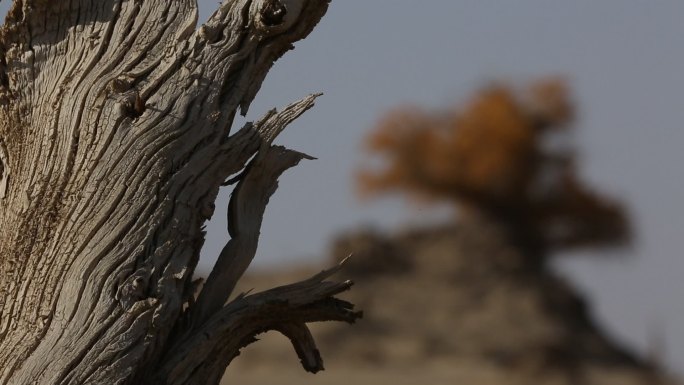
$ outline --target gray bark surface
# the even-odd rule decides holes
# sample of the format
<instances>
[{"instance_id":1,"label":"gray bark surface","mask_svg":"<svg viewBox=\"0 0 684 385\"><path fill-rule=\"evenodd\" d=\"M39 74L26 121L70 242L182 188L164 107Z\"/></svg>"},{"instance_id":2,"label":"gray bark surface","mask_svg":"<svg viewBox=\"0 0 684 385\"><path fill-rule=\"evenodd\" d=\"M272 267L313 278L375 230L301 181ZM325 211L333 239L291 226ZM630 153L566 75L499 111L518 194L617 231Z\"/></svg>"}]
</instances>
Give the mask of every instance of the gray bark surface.
<instances>
[{"instance_id":1,"label":"gray bark surface","mask_svg":"<svg viewBox=\"0 0 684 385\"><path fill-rule=\"evenodd\" d=\"M226 366L259 332L274 329L291 338L306 370L319 371L323 366L306 324L313 321L338 320L352 322L359 316L348 303L333 297L352 285L325 281L335 270L327 271L299 284L229 299L238 280L255 254L263 212L282 172L308 156L272 144L273 139L292 121L315 104L315 94L231 132L235 113L245 113L272 64L312 30L327 10L328 0L226 0L204 25L198 29L196 0L15 0L0 34L0 384L217 384ZM219 187L235 174L236 188L229 207L229 241L195 302L192 277L204 239L204 222L212 216Z\"/></svg>"}]
</instances>

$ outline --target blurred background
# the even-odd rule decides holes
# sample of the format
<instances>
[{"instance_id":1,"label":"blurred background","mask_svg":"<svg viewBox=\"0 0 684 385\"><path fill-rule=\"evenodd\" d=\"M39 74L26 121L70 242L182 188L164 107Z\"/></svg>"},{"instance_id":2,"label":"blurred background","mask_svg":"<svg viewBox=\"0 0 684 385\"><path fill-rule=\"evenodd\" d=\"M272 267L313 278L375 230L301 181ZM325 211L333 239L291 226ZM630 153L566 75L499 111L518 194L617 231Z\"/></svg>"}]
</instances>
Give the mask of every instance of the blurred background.
<instances>
[{"instance_id":1,"label":"blurred background","mask_svg":"<svg viewBox=\"0 0 684 385\"><path fill-rule=\"evenodd\" d=\"M684 270L681 240L684 236L684 102L684 51L682 47L684 3L675 0L651 2L625 0L603 1L522 0L513 2L489 1L429 1L418 4L410 0L334 1L318 29L273 67L247 118L254 119L269 108L283 105L310 92L325 91L316 108L305 115L284 133L278 142L316 156L319 160L306 162L285 175L267 210L256 268L284 265L321 255L335 232L371 225L390 229L444 219L439 210L407 207L402 197L359 203L352 180L356 168L363 162L362 142L369 131L386 111L406 103L437 109L464 103L477 88L497 80L525 83L542 75L564 75L572 88L577 110L576 148L581 152L580 170L587 180L620 198L631 208L636 237L631 248L613 251L615 258L593 258L593 250L558 257L553 266L563 272L590 298L597 320L623 343L645 354L655 338L664 340L666 361L672 369L684 371L684 288L680 278ZM219 252L225 237L224 214L218 209L206 247L206 262ZM199 3L203 12L216 5Z\"/></svg>"},{"instance_id":2,"label":"blurred background","mask_svg":"<svg viewBox=\"0 0 684 385\"><path fill-rule=\"evenodd\" d=\"M476 1L334 0L327 15L309 38L301 42L274 66L245 120L254 120L270 108L283 106L311 92L324 92L316 107L294 123L277 142L317 157L286 173L267 210L259 250L252 272L257 273L296 265L329 262L327 253L337 234L372 227L389 233L437 223L448 223L453 217L451 205L409 205L402 195L360 201L354 181L356 171L369 160L362 150L365 138L387 112L408 104L436 112L465 107L478 91L496 82L523 88L546 75L562 76L570 91L576 113L572 138L578 171L586 183L618 199L629 209L634 234L630 245L615 249L558 250L550 261L552 269L565 278L589 300L593 318L610 337L643 357L656 353L669 369L684 375L684 285L680 284L684 266L681 242L684 235L684 132L683 128L684 50L682 46L684 2L673 0L564 1L560 0ZM230 191L226 189L218 200L216 214L210 225L200 270L207 271L227 239L225 212ZM201 22L218 6L216 1L199 0ZM0 12L6 12L8 1L1 1Z\"/></svg>"}]
</instances>

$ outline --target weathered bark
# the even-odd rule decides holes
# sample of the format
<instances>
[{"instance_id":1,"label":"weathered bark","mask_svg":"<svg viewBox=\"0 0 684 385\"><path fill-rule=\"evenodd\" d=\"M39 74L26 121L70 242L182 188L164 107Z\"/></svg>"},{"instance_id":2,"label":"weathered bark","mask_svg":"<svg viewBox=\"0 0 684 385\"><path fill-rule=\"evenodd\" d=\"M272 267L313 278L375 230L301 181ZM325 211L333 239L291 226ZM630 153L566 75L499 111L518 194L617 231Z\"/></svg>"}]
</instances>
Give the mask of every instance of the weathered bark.
<instances>
[{"instance_id":1,"label":"weathered bark","mask_svg":"<svg viewBox=\"0 0 684 385\"><path fill-rule=\"evenodd\" d=\"M358 316L349 304L333 297L351 285L325 282L331 271L301 283L228 301L235 283L255 254L263 211L281 173L307 156L270 144L281 130L314 104L315 94L230 133L237 109L245 113L273 62L309 33L325 13L329 0L226 0L206 24L196 30L197 10L195 0L15 0L0 37L0 384L216 384L231 359L260 332L274 328L290 338L306 369L315 371L323 367L305 323L332 319L353 322ZM239 172L229 214L230 239L195 303L192 277L204 239L203 223L212 215L220 185Z\"/></svg>"}]
</instances>

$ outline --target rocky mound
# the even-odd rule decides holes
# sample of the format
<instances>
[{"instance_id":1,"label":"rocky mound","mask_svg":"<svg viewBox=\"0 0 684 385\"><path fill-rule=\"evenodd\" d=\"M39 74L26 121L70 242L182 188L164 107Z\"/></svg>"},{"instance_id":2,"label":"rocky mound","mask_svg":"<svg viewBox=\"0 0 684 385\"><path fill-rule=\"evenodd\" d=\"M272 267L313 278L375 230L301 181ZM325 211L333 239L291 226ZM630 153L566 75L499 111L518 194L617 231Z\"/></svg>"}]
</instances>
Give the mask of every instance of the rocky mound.
<instances>
[{"instance_id":1,"label":"rocky mound","mask_svg":"<svg viewBox=\"0 0 684 385\"><path fill-rule=\"evenodd\" d=\"M675 384L653 365L625 350L607 337L591 319L584 300L563 280L548 269L544 260L527 256L506 230L487 222L473 220L458 225L409 231L389 237L369 230L340 237L332 247L331 260L339 260L350 253L355 254L341 274L357 283L348 297L366 313L364 319L352 327L341 325L322 325L314 331L329 371L315 376L304 374L285 339L268 335L265 340L251 346L229 367L225 383L297 384L301 383L338 384L353 382L368 384L389 380L396 384L422 383L427 384L611 384ZM309 274L313 269L303 268L289 272L253 275L243 282L243 288L264 288Z\"/></svg>"}]
</instances>

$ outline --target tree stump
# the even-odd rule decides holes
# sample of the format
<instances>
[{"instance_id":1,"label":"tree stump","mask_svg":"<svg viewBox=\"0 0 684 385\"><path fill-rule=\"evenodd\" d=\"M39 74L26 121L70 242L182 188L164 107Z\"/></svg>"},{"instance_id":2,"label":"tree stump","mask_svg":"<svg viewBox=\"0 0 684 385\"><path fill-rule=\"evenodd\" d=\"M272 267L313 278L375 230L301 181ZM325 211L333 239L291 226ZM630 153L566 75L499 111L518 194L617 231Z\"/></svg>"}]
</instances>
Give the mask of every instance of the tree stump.
<instances>
[{"instance_id":1,"label":"tree stump","mask_svg":"<svg viewBox=\"0 0 684 385\"><path fill-rule=\"evenodd\" d=\"M315 104L315 94L232 131L235 113L245 114L271 65L312 30L327 10L329 0L226 0L204 25L198 29L196 0L15 0L0 34L0 384L217 384L230 361L260 332L277 329L291 339L305 369L315 372L323 367L306 322L333 320L353 322L359 315L350 304L333 296L350 288L351 282L326 282L334 268L303 282L254 294L232 295L233 287L254 257L264 208L276 188L279 175L308 156L271 143L286 126ZM225 183L236 183L228 214L230 238L198 296L193 275L204 239L203 225L212 214L219 189Z\"/></svg>"}]
</instances>

